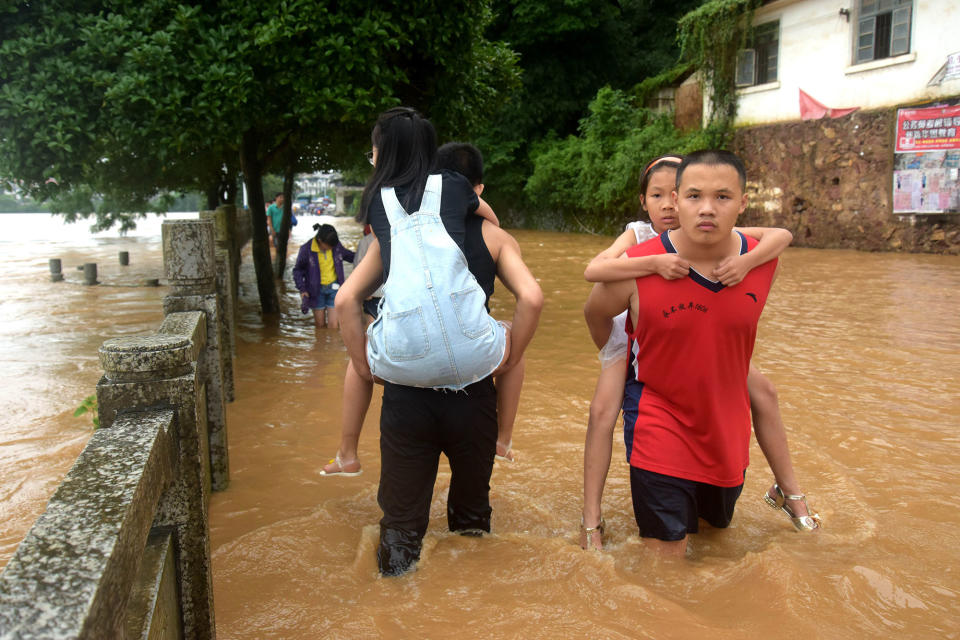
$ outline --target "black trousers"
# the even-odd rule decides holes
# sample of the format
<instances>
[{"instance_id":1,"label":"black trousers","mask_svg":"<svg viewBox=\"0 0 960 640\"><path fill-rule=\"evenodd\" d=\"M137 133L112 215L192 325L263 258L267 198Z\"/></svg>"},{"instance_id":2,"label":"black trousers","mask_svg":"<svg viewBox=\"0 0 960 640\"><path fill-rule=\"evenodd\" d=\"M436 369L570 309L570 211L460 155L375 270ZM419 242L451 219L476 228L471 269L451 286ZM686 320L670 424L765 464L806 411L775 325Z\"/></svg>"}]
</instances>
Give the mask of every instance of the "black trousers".
<instances>
[{"instance_id":1,"label":"black trousers","mask_svg":"<svg viewBox=\"0 0 960 640\"><path fill-rule=\"evenodd\" d=\"M423 537L427 529L434 485L441 452L447 456L452 473L447 508L449 530L469 533L490 532L489 482L495 453L497 433L496 390L490 377L457 392L409 387L385 383L381 415L381 474L377 500L383 512L378 558L381 574L397 575L412 569L419 557Z\"/></svg>"}]
</instances>

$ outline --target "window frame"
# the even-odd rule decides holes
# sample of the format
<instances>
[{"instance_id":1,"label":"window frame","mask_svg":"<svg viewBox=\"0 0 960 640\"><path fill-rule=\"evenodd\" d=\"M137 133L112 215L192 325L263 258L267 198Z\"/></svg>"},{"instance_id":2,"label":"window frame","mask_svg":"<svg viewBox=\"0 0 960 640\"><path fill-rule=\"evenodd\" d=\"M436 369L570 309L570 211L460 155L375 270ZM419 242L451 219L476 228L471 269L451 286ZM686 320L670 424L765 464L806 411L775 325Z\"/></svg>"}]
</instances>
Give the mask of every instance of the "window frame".
<instances>
[{"instance_id":1,"label":"window frame","mask_svg":"<svg viewBox=\"0 0 960 640\"><path fill-rule=\"evenodd\" d=\"M779 82L780 17L754 26L749 37L750 47L740 50L737 55L735 79L735 85L737 89L745 89L751 87ZM759 77L761 70L766 72L763 78ZM766 61L761 59L766 53Z\"/></svg>"},{"instance_id":2,"label":"window frame","mask_svg":"<svg viewBox=\"0 0 960 640\"><path fill-rule=\"evenodd\" d=\"M853 39L853 66L905 55L911 53L913 22L913 0L858 0L856 27ZM878 19L883 18L886 24L889 15L889 25L885 24L884 42L878 42Z\"/></svg>"}]
</instances>

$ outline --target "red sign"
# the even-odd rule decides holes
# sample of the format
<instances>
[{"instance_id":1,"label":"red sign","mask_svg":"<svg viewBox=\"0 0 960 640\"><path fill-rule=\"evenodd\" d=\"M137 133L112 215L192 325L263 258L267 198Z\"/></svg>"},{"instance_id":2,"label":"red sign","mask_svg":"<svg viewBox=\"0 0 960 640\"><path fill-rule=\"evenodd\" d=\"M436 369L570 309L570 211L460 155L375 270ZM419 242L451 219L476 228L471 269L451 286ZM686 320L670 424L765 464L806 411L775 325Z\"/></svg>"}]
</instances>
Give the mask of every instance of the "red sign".
<instances>
[{"instance_id":1,"label":"red sign","mask_svg":"<svg viewBox=\"0 0 960 640\"><path fill-rule=\"evenodd\" d=\"M897 134L895 152L919 152L960 149L960 106L948 106L914 109L898 109Z\"/></svg>"}]
</instances>

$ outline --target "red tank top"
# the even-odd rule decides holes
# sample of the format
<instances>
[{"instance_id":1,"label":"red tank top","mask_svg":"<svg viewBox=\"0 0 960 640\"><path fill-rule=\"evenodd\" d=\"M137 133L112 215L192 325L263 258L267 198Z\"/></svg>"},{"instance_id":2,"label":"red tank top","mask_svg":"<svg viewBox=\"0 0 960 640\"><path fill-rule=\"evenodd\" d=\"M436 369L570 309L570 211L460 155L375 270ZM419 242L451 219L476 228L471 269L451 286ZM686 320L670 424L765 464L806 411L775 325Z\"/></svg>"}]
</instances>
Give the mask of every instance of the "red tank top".
<instances>
[{"instance_id":1,"label":"red tank top","mask_svg":"<svg viewBox=\"0 0 960 640\"><path fill-rule=\"evenodd\" d=\"M639 403L630 464L646 470L723 487L740 486L749 461L750 407L746 380L753 349L758 321L767 298L777 263L775 259L750 271L740 284L728 288L693 271L687 278L667 281L657 274L637 279L639 312L636 331L628 319L627 328L630 337L632 372L643 386ZM627 250L628 257L676 253L667 233ZM757 241L741 234L741 254L753 249Z\"/></svg>"}]
</instances>

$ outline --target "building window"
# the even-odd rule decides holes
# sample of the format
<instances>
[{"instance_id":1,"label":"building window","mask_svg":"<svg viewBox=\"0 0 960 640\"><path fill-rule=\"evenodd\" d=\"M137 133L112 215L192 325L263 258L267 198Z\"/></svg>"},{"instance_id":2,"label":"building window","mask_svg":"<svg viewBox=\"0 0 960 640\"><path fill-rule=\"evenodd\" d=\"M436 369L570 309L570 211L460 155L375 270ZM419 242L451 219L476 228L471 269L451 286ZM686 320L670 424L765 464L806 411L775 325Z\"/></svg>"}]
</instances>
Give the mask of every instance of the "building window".
<instances>
[{"instance_id":1,"label":"building window","mask_svg":"<svg viewBox=\"0 0 960 640\"><path fill-rule=\"evenodd\" d=\"M775 82L777 77L779 38L779 21L773 21L757 26L750 38L751 48L742 50L738 55L736 79L736 86L744 87Z\"/></svg>"},{"instance_id":2,"label":"building window","mask_svg":"<svg viewBox=\"0 0 960 640\"><path fill-rule=\"evenodd\" d=\"M912 0L859 0L858 26L855 57L856 64L910 53L910 40L912 5Z\"/></svg>"}]
</instances>

